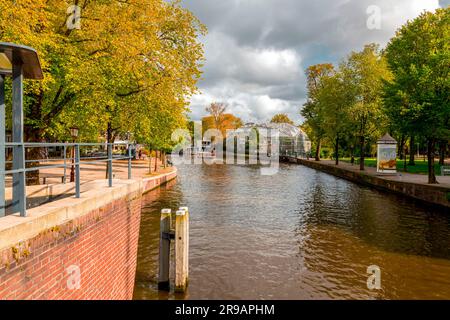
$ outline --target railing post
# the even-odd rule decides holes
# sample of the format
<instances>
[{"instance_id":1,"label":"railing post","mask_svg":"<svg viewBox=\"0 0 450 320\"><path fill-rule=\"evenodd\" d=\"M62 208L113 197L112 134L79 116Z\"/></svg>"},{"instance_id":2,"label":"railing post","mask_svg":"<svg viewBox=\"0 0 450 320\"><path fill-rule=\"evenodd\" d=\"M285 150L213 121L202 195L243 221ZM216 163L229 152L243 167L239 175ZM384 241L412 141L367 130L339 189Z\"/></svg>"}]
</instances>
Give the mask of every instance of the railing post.
<instances>
[{"instance_id":1,"label":"railing post","mask_svg":"<svg viewBox=\"0 0 450 320\"><path fill-rule=\"evenodd\" d=\"M14 212L19 212L22 217L26 217L26 190L25 155L25 148L23 144L17 147L16 155L18 155L17 160L15 160L17 167L16 169L22 170L18 174L18 179L14 182L18 185L13 185L13 193L15 197L13 195L13 200L16 204L16 211Z\"/></svg>"},{"instance_id":2,"label":"railing post","mask_svg":"<svg viewBox=\"0 0 450 320\"><path fill-rule=\"evenodd\" d=\"M160 234L159 257L159 265L158 288L160 290L168 290L170 287L169 281L170 259L170 239L169 235L171 226L171 209L164 209L161 211L160 228Z\"/></svg>"},{"instance_id":3,"label":"railing post","mask_svg":"<svg viewBox=\"0 0 450 320\"><path fill-rule=\"evenodd\" d=\"M77 145L75 145L75 181L76 195L75 193L76 198L80 198L80 147L77 143Z\"/></svg>"},{"instance_id":4,"label":"railing post","mask_svg":"<svg viewBox=\"0 0 450 320\"><path fill-rule=\"evenodd\" d=\"M131 162L131 144L129 144L128 147L128 178L130 181L131 177L131 169L132 171Z\"/></svg>"},{"instance_id":5,"label":"railing post","mask_svg":"<svg viewBox=\"0 0 450 320\"><path fill-rule=\"evenodd\" d=\"M109 187L112 187L112 144L108 143L108 183Z\"/></svg>"},{"instance_id":6,"label":"railing post","mask_svg":"<svg viewBox=\"0 0 450 320\"><path fill-rule=\"evenodd\" d=\"M176 211L175 230L175 292L185 292L187 285L187 276L186 271L187 269L186 264L188 263L186 253L187 255L186 247L188 242L187 227L187 216L186 211L182 210Z\"/></svg>"},{"instance_id":7,"label":"railing post","mask_svg":"<svg viewBox=\"0 0 450 320\"><path fill-rule=\"evenodd\" d=\"M23 66L21 62L17 61L13 63L12 100L12 115L13 119L12 124L12 142L21 144L13 147L13 170L21 170L18 172L13 174L13 195L12 199L13 207L13 213L19 212L21 216L26 216L26 202L25 167L25 149L23 143L24 142L23 135L24 128L23 121L24 116L23 105Z\"/></svg>"},{"instance_id":8,"label":"railing post","mask_svg":"<svg viewBox=\"0 0 450 320\"><path fill-rule=\"evenodd\" d=\"M5 160L6 162L5 153L5 89L4 76L0 74L0 217L5 216L5 179L6 177L4 173L6 170Z\"/></svg>"},{"instance_id":9,"label":"railing post","mask_svg":"<svg viewBox=\"0 0 450 320\"><path fill-rule=\"evenodd\" d=\"M64 170L63 183L66 184L66 175L67 167L66 169L67 164L66 153L66 145L63 146L64 160Z\"/></svg>"}]
</instances>

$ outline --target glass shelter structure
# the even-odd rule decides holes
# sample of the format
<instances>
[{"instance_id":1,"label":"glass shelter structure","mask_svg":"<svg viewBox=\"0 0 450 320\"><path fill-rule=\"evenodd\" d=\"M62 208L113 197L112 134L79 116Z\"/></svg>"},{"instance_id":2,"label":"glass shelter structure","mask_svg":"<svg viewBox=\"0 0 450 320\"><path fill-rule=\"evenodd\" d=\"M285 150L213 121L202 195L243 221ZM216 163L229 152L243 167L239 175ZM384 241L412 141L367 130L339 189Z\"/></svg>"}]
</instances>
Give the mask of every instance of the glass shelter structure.
<instances>
[{"instance_id":1,"label":"glass shelter structure","mask_svg":"<svg viewBox=\"0 0 450 320\"><path fill-rule=\"evenodd\" d=\"M13 179L13 212L19 212L25 216L26 201L25 182L25 159L24 134L23 89L23 79L32 79L39 80L43 79L43 74L37 52L32 48L25 46L9 43L0 43L0 166L0 217L5 214L5 142L5 125L6 121L5 116L5 77L12 77L12 121Z\"/></svg>"}]
</instances>

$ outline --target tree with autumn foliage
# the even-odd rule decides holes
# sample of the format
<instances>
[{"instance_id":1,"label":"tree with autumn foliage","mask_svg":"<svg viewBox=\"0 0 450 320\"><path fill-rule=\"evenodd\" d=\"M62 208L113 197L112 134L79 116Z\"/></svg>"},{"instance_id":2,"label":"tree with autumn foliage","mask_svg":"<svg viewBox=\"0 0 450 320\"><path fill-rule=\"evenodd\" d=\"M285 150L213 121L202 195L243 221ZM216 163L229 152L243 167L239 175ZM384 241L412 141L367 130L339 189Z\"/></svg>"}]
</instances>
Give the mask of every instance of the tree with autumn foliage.
<instances>
[{"instance_id":1,"label":"tree with autumn foliage","mask_svg":"<svg viewBox=\"0 0 450 320\"><path fill-rule=\"evenodd\" d=\"M212 115L208 116L202 118L202 129L203 133L210 129L217 129L221 132L223 137L225 138L226 136L227 130L234 130L240 128L243 124L241 119L229 113L225 113L220 116L220 126L218 129L216 126L216 121Z\"/></svg>"},{"instance_id":2,"label":"tree with autumn foliage","mask_svg":"<svg viewBox=\"0 0 450 320\"><path fill-rule=\"evenodd\" d=\"M220 130L221 132L222 128L224 119L223 114L224 116L225 112L228 107L225 103L219 102L214 102L204 109L208 112L209 112L214 122L214 128Z\"/></svg>"},{"instance_id":3,"label":"tree with autumn foliage","mask_svg":"<svg viewBox=\"0 0 450 320\"><path fill-rule=\"evenodd\" d=\"M294 122L289 118L287 114L277 114L273 116L270 122L273 123L287 123L293 125L294 125Z\"/></svg>"},{"instance_id":4,"label":"tree with autumn foliage","mask_svg":"<svg viewBox=\"0 0 450 320\"><path fill-rule=\"evenodd\" d=\"M166 147L166 130L185 125L185 116L190 96L197 92L196 84L201 74L200 69L203 59L203 48L197 38L207 30L192 13L182 7L180 1L146 0L105 0L101 1L75 0L81 11L81 29L68 29L66 23L71 17L67 12L69 3L58 0L0 0L0 41L16 43L31 46L38 51L44 72L44 80L40 82L25 81L25 137L27 141L64 140L69 138L69 128L75 125L80 127L80 140L94 140L106 133L108 142L113 142L116 136L125 132L133 132L140 142L147 143L151 140L155 147ZM37 158L38 154L28 154L27 158ZM160 121L164 116L167 121Z\"/></svg>"}]
</instances>

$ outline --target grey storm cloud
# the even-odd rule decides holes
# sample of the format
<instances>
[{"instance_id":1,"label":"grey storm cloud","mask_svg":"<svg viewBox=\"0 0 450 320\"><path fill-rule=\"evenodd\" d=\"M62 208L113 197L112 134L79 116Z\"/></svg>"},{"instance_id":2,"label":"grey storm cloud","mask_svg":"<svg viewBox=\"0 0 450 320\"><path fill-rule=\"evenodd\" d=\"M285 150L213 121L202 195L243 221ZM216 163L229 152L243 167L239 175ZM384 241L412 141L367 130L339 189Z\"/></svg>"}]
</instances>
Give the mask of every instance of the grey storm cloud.
<instances>
[{"instance_id":1,"label":"grey storm cloud","mask_svg":"<svg viewBox=\"0 0 450 320\"><path fill-rule=\"evenodd\" d=\"M441 6L448 5L450 0L317 0L313 1L305 0L183 0L183 5L193 12L208 28L208 34L200 40L204 43L206 60L203 77L199 85L201 93L193 97L190 107L192 111L191 118L197 120L206 114L205 107L213 101L222 101L229 105L229 111L246 121L266 121L277 113L288 113L295 122L301 122L299 111L306 98L305 79L304 70L311 64L327 62L337 63L353 50L360 50L365 44L375 42L384 46L404 22L417 16L424 10L432 11ZM369 28L367 24L369 19L380 12L380 28Z\"/></svg>"}]
</instances>

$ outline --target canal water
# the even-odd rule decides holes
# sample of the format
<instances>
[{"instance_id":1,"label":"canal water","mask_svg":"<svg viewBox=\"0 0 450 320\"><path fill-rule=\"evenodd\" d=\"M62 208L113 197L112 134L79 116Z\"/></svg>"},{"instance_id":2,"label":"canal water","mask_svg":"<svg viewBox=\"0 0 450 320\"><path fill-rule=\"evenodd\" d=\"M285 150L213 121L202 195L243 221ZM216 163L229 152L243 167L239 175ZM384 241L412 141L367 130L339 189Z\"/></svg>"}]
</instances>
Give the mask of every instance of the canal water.
<instances>
[{"instance_id":1,"label":"canal water","mask_svg":"<svg viewBox=\"0 0 450 320\"><path fill-rule=\"evenodd\" d=\"M262 176L258 167L230 165L180 165L178 179L146 195L142 215L135 293L134 299L440 299L450 299L450 213L442 209L431 208L405 198L367 188L300 165L281 164L278 174L271 176ZM159 228L160 209L166 208L176 209L182 205L190 208L190 283L185 295L157 291ZM367 286L368 277L367 268L373 265L380 267L381 290L369 290Z\"/></svg>"}]
</instances>

